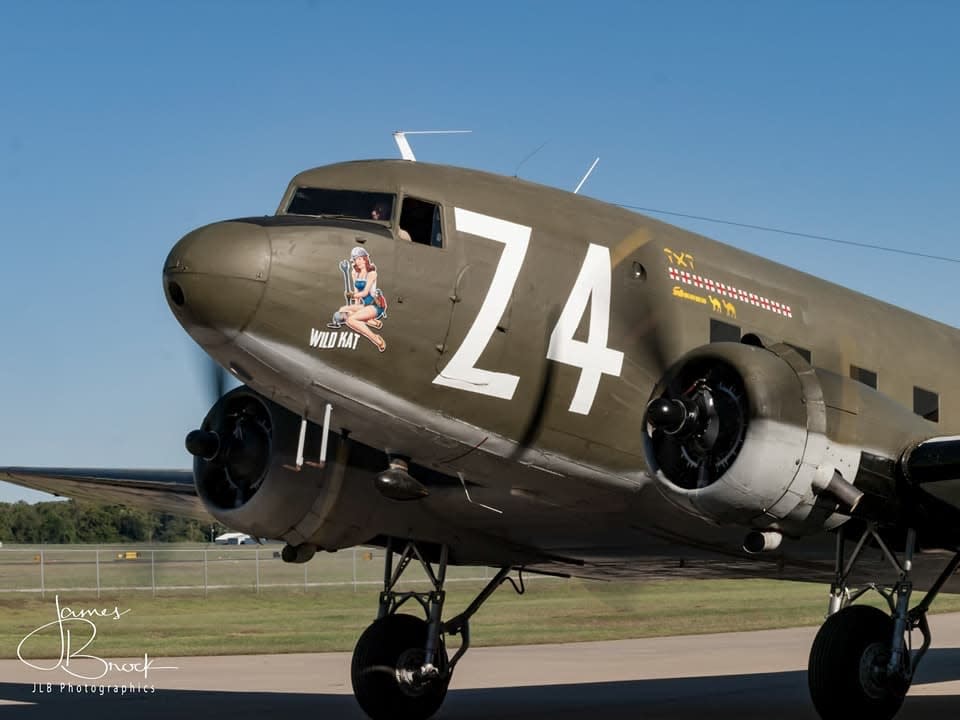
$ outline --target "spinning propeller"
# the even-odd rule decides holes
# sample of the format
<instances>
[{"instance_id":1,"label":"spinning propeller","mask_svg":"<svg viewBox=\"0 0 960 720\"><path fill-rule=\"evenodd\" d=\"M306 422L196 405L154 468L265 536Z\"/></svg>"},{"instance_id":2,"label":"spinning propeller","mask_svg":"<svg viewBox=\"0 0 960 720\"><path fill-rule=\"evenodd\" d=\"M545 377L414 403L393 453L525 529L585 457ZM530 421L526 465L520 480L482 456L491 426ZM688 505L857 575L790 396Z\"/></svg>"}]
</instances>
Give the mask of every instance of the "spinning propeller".
<instances>
[{"instance_id":1,"label":"spinning propeller","mask_svg":"<svg viewBox=\"0 0 960 720\"><path fill-rule=\"evenodd\" d=\"M749 416L745 387L739 373L731 366L718 358L700 357L680 363L669 371L655 390L655 397L647 405L644 421L654 460L667 478L676 485L685 489L703 489L716 481L735 460L745 440Z\"/></svg>"},{"instance_id":2,"label":"spinning propeller","mask_svg":"<svg viewBox=\"0 0 960 720\"><path fill-rule=\"evenodd\" d=\"M655 463L670 481L687 489L704 488L716 481L732 463L743 445L749 420L749 413L744 383L738 371L721 359L701 357L673 364L669 362L668 337L663 325L650 311L634 322L634 331L624 338L655 376L661 379L644 411L641 426L647 434ZM557 364L547 360L536 400L512 459L518 459L535 442L540 433L555 382ZM554 316L547 324L548 329L556 324Z\"/></svg>"},{"instance_id":3,"label":"spinning propeller","mask_svg":"<svg viewBox=\"0 0 960 720\"><path fill-rule=\"evenodd\" d=\"M186 449L195 459L195 472L207 475L207 487L219 496L214 499L226 507L239 507L254 494L265 476L270 457L270 440L271 424L268 412L254 397L225 393L228 373L211 360L208 386L214 403L201 428L188 433L185 440Z\"/></svg>"}]
</instances>

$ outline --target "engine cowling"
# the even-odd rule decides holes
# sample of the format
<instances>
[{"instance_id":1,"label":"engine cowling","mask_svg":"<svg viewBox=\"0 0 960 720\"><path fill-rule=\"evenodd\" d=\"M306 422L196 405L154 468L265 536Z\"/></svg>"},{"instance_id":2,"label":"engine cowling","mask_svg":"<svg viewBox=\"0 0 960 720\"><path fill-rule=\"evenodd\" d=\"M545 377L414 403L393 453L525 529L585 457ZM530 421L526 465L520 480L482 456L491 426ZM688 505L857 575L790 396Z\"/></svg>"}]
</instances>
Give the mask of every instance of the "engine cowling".
<instances>
[{"instance_id":1,"label":"engine cowling","mask_svg":"<svg viewBox=\"0 0 960 720\"><path fill-rule=\"evenodd\" d=\"M326 538L337 523L331 523L334 506L341 510L346 502L352 512L363 518L363 501L344 492L343 471L333 472L333 461L322 467L312 464L296 468L300 418L282 406L242 386L226 394L210 409L199 431L192 432L187 439L188 448L194 455L194 476L197 492L210 514L227 527L258 537L285 540L293 546L311 542L331 548L363 541L368 538ZM323 430L310 423L307 435L306 456L316 458ZM338 445L337 437L331 435L329 457L335 457Z\"/></svg>"},{"instance_id":2,"label":"engine cowling","mask_svg":"<svg viewBox=\"0 0 960 720\"><path fill-rule=\"evenodd\" d=\"M735 343L718 343L695 349L679 360L656 387L646 413L646 458L663 494L677 506L714 524L776 529L789 535L803 535L843 521L842 516L831 517L839 507L835 497L822 491L831 483L843 482L846 488L856 479L862 448L832 442L827 436L827 409L818 375L792 347L780 344L768 348Z\"/></svg>"}]
</instances>

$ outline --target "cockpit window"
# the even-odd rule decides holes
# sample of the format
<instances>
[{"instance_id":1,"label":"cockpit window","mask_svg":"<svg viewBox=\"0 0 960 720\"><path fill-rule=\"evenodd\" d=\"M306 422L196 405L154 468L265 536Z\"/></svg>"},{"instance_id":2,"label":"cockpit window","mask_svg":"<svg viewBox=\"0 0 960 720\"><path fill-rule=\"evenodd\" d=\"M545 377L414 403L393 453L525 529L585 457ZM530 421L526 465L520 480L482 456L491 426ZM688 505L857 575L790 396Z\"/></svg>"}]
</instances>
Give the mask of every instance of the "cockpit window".
<instances>
[{"instance_id":1,"label":"cockpit window","mask_svg":"<svg viewBox=\"0 0 960 720\"><path fill-rule=\"evenodd\" d=\"M403 200L403 205L400 213L399 234L400 239L406 240L435 247L443 247L442 227L440 206L435 203L407 196Z\"/></svg>"},{"instance_id":2,"label":"cockpit window","mask_svg":"<svg viewBox=\"0 0 960 720\"><path fill-rule=\"evenodd\" d=\"M391 220L395 198L393 194L347 190L300 187L296 191L286 210L288 214L332 217L385 221Z\"/></svg>"}]
</instances>

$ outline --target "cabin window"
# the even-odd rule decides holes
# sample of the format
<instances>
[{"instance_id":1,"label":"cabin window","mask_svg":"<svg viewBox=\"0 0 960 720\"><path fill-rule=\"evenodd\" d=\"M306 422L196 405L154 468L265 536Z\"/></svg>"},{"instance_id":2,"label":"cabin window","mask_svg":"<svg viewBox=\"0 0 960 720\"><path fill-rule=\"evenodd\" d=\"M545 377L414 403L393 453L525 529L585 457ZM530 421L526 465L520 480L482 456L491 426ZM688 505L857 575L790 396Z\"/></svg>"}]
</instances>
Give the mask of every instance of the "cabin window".
<instances>
[{"instance_id":1,"label":"cabin window","mask_svg":"<svg viewBox=\"0 0 960 720\"><path fill-rule=\"evenodd\" d=\"M369 220L388 222L392 217L395 198L393 194L348 190L299 187L295 192L286 210L287 214Z\"/></svg>"},{"instance_id":2,"label":"cabin window","mask_svg":"<svg viewBox=\"0 0 960 720\"><path fill-rule=\"evenodd\" d=\"M740 342L741 336L741 330L739 326L734 325L711 318L710 323L710 342Z\"/></svg>"},{"instance_id":3,"label":"cabin window","mask_svg":"<svg viewBox=\"0 0 960 720\"><path fill-rule=\"evenodd\" d=\"M399 226L399 235L400 239L435 247L443 247L441 216L440 206L434 203L406 196L403 200Z\"/></svg>"},{"instance_id":4,"label":"cabin window","mask_svg":"<svg viewBox=\"0 0 960 720\"><path fill-rule=\"evenodd\" d=\"M939 422L939 399L937 393L918 387L914 387L913 396L914 400L914 412L928 420L934 422Z\"/></svg>"},{"instance_id":5,"label":"cabin window","mask_svg":"<svg viewBox=\"0 0 960 720\"><path fill-rule=\"evenodd\" d=\"M812 363L812 354L810 350L794 345L790 343L784 343L796 351L800 356L804 358L808 364Z\"/></svg>"},{"instance_id":6,"label":"cabin window","mask_svg":"<svg viewBox=\"0 0 960 720\"><path fill-rule=\"evenodd\" d=\"M851 364L850 369L850 377L855 380L876 390L878 386L878 378L877 373Z\"/></svg>"}]
</instances>

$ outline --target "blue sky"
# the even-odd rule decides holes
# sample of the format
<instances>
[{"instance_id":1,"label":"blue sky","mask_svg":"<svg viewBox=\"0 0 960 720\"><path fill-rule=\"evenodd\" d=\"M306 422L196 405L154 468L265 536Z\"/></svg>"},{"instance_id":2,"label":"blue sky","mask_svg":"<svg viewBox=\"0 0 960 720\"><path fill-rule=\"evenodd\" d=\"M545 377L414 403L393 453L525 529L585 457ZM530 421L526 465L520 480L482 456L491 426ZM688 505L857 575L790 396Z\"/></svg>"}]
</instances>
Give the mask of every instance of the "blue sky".
<instances>
[{"instance_id":1,"label":"blue sky","mask_svg":"<svg viewBox=\"0 0 960 720\"><path fill-rule=\"evenodd\" d=\"M303 2L12 2L0 3L0 237L5 265L0 291L0 465L188 467L183 438L209 406L198 352L167 310L160 284L161 263L172 244L189 229L218 219L272 212L289 178L300 169L347 159L397 156L390 131L430 127L474 129L473 135L413 139L419 159L512 174L525 154L547 143L520 171L527 179L571 189L596 155L602 160L582 192L604 199L959 257L960 177L960 53L956 41L960 5L946 2L603 2L363 3ZM955 325L960 299L953 291L960 267L701 222L672 222ZM38 496L0 484L0 501Z\"/></svg>"}]
</instances>

